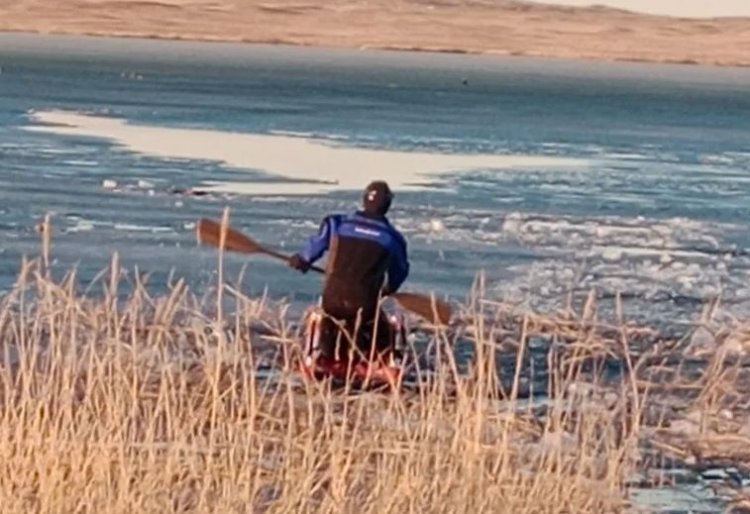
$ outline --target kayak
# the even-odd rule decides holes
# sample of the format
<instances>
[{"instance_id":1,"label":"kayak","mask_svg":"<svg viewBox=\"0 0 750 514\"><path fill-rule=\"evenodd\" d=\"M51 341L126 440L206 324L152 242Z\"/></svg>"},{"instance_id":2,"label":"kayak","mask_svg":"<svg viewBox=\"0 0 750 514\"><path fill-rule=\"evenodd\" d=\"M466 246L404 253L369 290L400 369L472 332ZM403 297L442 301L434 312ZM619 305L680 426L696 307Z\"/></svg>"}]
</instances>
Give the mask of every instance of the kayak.
<instances>
[{"instance_id":1,"label":"kayak","mask_svg":"<svg viewBox=\"0 0 750 514\"><path fill-rule=\"evenodd\" d=\"M351 362L344 360L334 361L319 354L318 344L320 336L320 327L324 314L318 307L307 310L305 322L304 335L302 342L303 359L299 366L299 370L303 377L312 380L323 380L327 378L342 381L350 381L354 383L366 383L374 385L398 384L402 378L403 370L398 358L401 349L405 347L407 331L403 317L392 315L387 318L395 338L390 342L394 351L388 355L386 362L369 362L362 360Z\"/></svg>"}]
</instances>

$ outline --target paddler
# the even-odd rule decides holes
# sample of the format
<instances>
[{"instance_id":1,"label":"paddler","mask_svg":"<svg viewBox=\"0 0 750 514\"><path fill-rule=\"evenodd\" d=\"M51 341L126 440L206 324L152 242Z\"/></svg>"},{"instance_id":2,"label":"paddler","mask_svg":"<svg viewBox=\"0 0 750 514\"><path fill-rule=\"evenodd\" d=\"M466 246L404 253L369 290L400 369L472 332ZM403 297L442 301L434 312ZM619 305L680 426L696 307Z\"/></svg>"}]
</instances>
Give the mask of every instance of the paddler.
<instances>
[{"instance_id":1,"label":"paddler","mask_svg":"<svg viewBox=\"0 0 750 514\"><path fill-rule=\"evenodd\" d=\"M386 181L374 181L367 186L363 193L362 208L349 215L333 214L323 219L317 234L309 238L303 249L288 260L290 266L304 273L327 251L329 252L321 305L323 312L319 335L319 357L314 367L322 371L341 369L347 362L349 351L354 349L355 361L382 365L387 363L393 351L392 344L394 337L391 325L379 305L381 298L397 292L407 277L410 269L405 238L386 218L394 196ZM350 341L356 341L356 348L350 345Z\"/></svg>"}]
</instances>

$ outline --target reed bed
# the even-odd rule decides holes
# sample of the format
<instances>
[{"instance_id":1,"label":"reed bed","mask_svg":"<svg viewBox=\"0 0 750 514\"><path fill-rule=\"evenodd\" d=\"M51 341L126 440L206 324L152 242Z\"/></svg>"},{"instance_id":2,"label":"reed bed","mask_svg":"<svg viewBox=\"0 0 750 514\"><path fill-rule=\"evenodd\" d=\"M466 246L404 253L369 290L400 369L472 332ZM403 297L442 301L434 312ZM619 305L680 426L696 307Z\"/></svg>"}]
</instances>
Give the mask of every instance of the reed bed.
<instances>
[{"instance_id":1,"label":"reed bed","mask_svg":"<svg viewBox=\"0 0 750 514\"><path fill-rule=\"evenodd\" d=\"M329 512L333 513L476 512L543 513L618 512L638 510L629 500L631 487L661 487L668 466L696 468L711 462L740 461L748 408L743 355L728 351L710 352L706 358L689 355L690 338L662 341L657 330L598 322L593 294L580 309L542 316L483 301L479 286L452 328L422 328L428 344L408 349L431 363L431 372L416 371L418 386L405 391L354 392L301 381L293 372L299 353L299 327L280 304L249 298L223 284L215 298L199 298L180 280L169 283L164 294L153 296L137 274L124 295L117 257L88 292L79 291L74 271L57 281L51 277L44 257L23 262L16 286L0 300L0 503L3 513ZM742 347L747 330L738 325L713 332L717 348ZM545 364L542 377L547 385L537 398L528 388L535 380L534 361L540 354ZM454 351L457 344L472 346L471 358L462 367ZM224 308L224 294L232 294L234 309ZM713 331L709 312L701 329Z\"/></svg>"}]
</instances>

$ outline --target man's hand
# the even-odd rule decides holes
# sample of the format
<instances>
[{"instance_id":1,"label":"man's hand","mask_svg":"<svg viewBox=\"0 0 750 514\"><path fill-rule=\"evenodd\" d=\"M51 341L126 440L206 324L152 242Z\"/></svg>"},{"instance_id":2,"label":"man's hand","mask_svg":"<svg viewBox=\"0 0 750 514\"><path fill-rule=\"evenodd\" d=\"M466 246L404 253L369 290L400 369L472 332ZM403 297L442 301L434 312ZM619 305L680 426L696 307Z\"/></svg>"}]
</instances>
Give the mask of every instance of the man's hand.
<instances>
[{"instance_id":1,"label":"man's hand","mask_svg":"<svg viewBox=\"0 0 750 514\"><path fill-rule=\"evenodd\" d=\"M299 254L295 254L289 258L289 266L303 273L307 273L311 267L311 263L304 260Z\"/></svg>"}]
</instances>

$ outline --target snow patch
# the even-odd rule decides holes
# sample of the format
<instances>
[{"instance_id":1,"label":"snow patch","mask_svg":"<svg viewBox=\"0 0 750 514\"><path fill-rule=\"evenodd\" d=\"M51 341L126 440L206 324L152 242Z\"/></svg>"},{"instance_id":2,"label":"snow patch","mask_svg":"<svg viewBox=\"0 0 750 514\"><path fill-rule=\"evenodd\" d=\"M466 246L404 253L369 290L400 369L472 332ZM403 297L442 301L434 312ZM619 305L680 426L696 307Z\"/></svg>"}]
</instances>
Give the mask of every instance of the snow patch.
<instances>
[{"instance_id":1,"label":"snow patch","mask_svg":"<svg viewBox=\"0 0 750 514\"><path fill-rule=\"evenodd\" d=\"M340 190L359 190L374 177L388 181L392 187L402 191L424 189L427 184L441 181L441 177L449 173L480 169L583 170L592 163L587 159L511 154L454 154L398 151L387 149L358 148L320 138L267 134L247 134L213 130L170 128L131 124L121 119L63 111L41 111L29 114L31 120L38 124L24 127L29 131L71 136L96 137L110 140L132 152L162 158L215 161L234 167L263 172L291 182L251 182L217 183L204 187L205 191L256 194L306 194Z\"/></svg>"}]
</instances>

